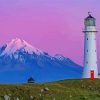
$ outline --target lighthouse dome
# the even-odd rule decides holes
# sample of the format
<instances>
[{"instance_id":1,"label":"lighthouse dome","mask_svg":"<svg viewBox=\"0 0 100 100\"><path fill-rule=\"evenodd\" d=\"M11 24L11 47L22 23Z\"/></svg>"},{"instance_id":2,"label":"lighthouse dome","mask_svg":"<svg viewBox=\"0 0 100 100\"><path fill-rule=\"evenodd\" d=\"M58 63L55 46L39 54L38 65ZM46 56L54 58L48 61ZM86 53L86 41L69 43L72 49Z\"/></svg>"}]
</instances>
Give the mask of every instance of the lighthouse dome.
<instances>
[{"instance_id":1,"label":"lighthouse dome","mask_svg":"<svg viewBox=\"0 0 100 100\"><path fill-rule=\"evenodd\" d=\"M85 26L95 26L95 19L90 13L89 16L85 18Z\"/></svg>"}]
</instances>

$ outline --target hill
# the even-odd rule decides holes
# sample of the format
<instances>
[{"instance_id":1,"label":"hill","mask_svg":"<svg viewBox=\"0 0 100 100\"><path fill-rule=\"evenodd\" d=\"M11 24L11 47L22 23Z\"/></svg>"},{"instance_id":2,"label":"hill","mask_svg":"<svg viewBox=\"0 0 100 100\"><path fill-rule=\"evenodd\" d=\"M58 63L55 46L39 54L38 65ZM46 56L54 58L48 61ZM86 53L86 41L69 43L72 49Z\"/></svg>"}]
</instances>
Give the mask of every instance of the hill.
<instances>
[{"instance_id":1,"label":"hill","mask_svg":"<svg viewBox=\"0 0 100 100\"><path fill-rule=\"evenodd\" d=\"M24 84L18 84L8 85L10 84L6 85L0 85L0 97L1 97L6 94L9 95L11 96L9 97L19 97L20 99L21 100L100 100L100 80L98 79L96 79L92 80L89 79L85 80L66 80L54 82L46 83L41 84L43 83ZM2 99L0 99L0 100L4 100ZM31 99L32 98L34 99Z\"/></svg>"}]
</instances>

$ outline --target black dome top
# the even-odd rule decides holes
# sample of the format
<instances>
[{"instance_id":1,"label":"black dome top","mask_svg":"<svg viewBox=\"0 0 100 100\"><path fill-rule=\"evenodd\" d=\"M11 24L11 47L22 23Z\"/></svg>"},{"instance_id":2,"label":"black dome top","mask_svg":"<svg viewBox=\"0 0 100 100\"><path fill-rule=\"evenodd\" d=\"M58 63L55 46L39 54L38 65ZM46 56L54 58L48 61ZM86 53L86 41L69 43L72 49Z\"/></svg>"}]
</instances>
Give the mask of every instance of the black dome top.
<instances>
[{"instance_id":1,"label":"black dome top","mask_svg":"<svg viewBox=\"0 0 100 100\"><path fill-rule=\"evenodd\" d=\"M95 19L90 13L88 17L87 16L85 20L92 19L96 20Z\"/></svg>"}]
</instances>

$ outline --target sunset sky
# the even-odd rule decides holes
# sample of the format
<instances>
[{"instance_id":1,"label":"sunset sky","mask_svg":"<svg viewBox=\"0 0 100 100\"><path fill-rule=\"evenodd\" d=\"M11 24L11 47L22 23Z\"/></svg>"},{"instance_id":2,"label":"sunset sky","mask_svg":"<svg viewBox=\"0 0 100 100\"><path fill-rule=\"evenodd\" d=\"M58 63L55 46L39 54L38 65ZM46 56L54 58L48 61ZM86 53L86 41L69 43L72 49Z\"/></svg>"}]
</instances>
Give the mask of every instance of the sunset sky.
<instances>
[{"instance_id":1,"label":"sunset sky","mask_svg":"<svg viewBox=\"0 0 100 100\"><path fill-rule=\"evenodd\" d=\"M84 51L83 53L84 47L84 33L83 35L82 30L84 27L84 18L88 16L88 11L92 12L92 15L96 18L98 31L100 31L100 0L0 0L0 46L1 46L5 43L11 41L11 39L15 38L17 37L25 40L29 43L33 45L35 47L47 52L52 55L57 54L62 54L65 56L70 58L77 63L81 65L83 65L83 57ZM98 65L100 65L100 32L98 32L97 36L97 40L98 58Z\"/></svg>"}]
</instances>

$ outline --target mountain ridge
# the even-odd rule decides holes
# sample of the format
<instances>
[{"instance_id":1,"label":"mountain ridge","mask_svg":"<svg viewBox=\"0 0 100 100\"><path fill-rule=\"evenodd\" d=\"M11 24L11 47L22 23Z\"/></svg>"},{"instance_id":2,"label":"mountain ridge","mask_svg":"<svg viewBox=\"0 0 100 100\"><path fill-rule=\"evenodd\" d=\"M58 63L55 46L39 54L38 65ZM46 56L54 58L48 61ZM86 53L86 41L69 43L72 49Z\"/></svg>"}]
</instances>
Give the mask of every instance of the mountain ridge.
<instances>
[{"instance_id":1,"label":"mountain ridge","mask_svg":"<svg viewBox=\"0 0 100 100\"><path fill-rule=\"evenodd\" d=\"M81 75L83 68L79 65L75 63L71 60L68 58L67 58L60 54L55 54L57 55L52 56L47 53L40 50L32 46L25 41L18 38L17 38L15 39L14 39L10 42L4 45L0 48L0 80L1 78L0 82L7 83L11 83L22 82L26 81L29 76L32 76L35 80L37 82L47 82L59 80L65 79L80 78L81 78ZM10 80L11 77L14 80ZM2 75L3 77L3 78L1 77Z\"/></svg>"}]
</instances>

